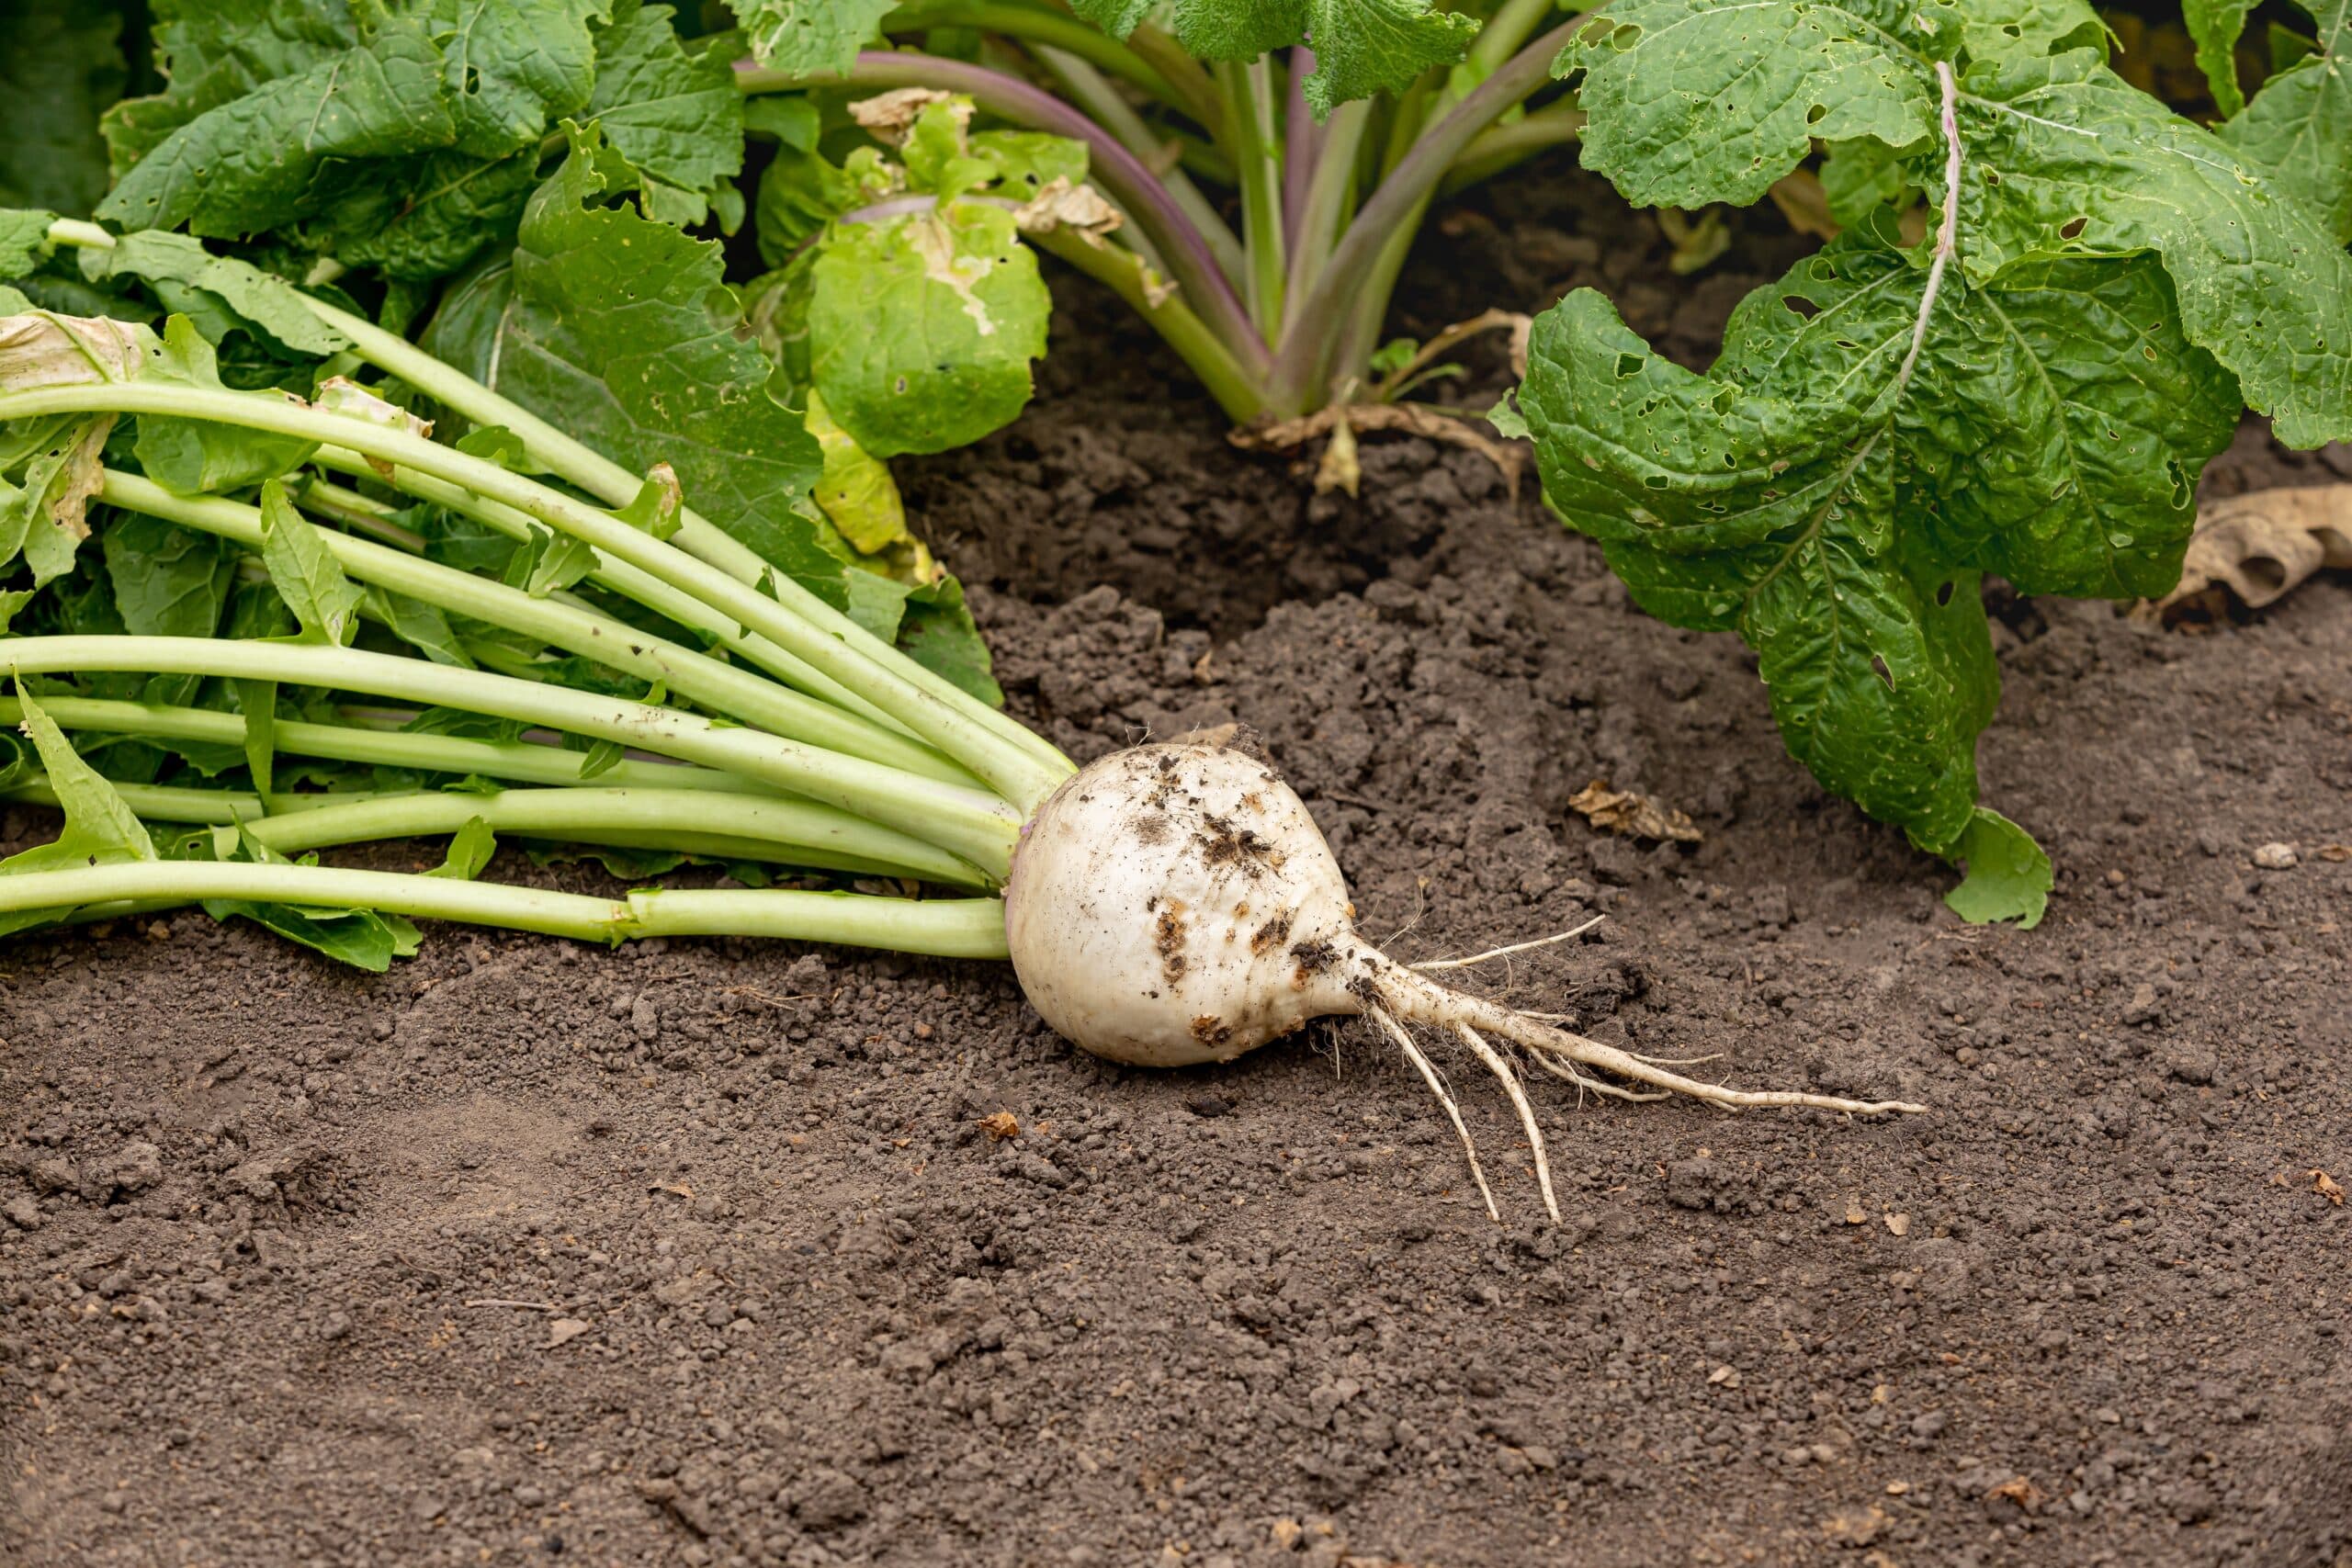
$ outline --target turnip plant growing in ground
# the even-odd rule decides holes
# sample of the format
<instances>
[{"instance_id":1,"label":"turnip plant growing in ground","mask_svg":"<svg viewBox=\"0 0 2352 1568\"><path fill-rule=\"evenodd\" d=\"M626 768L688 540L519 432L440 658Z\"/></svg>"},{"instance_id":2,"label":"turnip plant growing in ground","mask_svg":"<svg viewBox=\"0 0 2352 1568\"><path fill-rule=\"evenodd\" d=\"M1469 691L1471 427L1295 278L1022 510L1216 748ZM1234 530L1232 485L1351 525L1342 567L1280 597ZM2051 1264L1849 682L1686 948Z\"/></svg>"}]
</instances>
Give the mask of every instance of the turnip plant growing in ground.
<instances>
[{"instance_id":1,"label":"turnip plant growing in ground","mask_svg":"<svg viewBox=\"0 0 2352 1568\"><path fill-rule=\"evenodd\" d=\"M1637 204L1752 203L1817 152L1843 234L1739 306L1713 369L1701 377L1660 356L1589 289L1574 293L1539 320L1520 404L1554 508L1593 537L1645 609L1683 626L1737 631L1755 651L1784 739L1824 785L1970 870L1951 901L1967 918L2039 919L2051 879L2050 863L2024 830L1978 802L1975 739L1995 713L1998 684L1978 580L1996 572L2024 592L2124 599L2164 594L2178 580L2199 474L2250 405L2294 446L2352 437L2352 268L2340 213L2352 176L2344 160L2337 72L2294 67L2264 89L2301 105L2312 133L2290 136L2234 120L2217 133L2182 119L2109 71L2103 26L2086 5L1943 0L1920 7L1787 0L1616 0L1557 60L1589 116L1581 157Z\"/></svg>"},{"instance_id":2,"label":"turnip plant growing in ground","mask_svg":"<svg viewBox=\"0 0 2352 1568\"><path fill-rule=\"evenodd\" d=\"M974 693L860 625L823 558L806 578L702 514L705 494L730 505L761 470L658 428L647 438L679 457L636 471L401 338L242 262L39 212L0 215L0 265L34 275L74 256L122 286L121 316L65 314L0 294L0 543L7 546L6 714L23 728L5 787L64 812L63 835L0 863L0 932L196 904L378 971L417 946L413 918L471 921L590 941L715 934L779 937L1012 962L1047 1020L1086 1049L1138 1066L1229 1059L1321 1016L1364 1016L1411 1062L1469 1136L1425 1040L1443 1039L1498 1077L1522 1120L1551 1202L1541 1134L1519 1075L1527 1063L1583 1090L1637 1099L1680 1091L1722 1107L1799 1105L1870 1114L1917 1107L1717 1086L1460 990L1381 954L1356 933L1340 873L1301 802L1263 762L1213 744L1159 744L1114 754L1082 772ZM605 190L642 188L594 128L571 128L567 161L533 199L522 240L582 224L560 322L573 389L619 399L651 374L641 342L616 348L602 310L656 324L692 306L707 333L717 254ZM557 855L594 854L640 886L614 898L481 880L500 834ZM271 384L238 389L196 320L149 302L179 290L281 351ZM424 874L320 864L321 849L445 833L445 863ZM742 887L644 886L686 859L725 865ZM666 383L667 412L691 434L699 403Z\"/></svg>"},{"instance_id":3,"label":"turnip plant growing in ground","mask_svg":"<svg viewBox=\"0 0 2352 1568\"><path fill-rule=\"evenodd\" d=\"M777 272L757 288L786 365L869 453L933 450L970 440L1008 421L1029 396L1029 360L1044 351L1047 302L1023 238L1119 292L1159 333L1252 441L1285 446L1328 432L1336 439L1326 479L1350 484L1355 428L1404 428L1507 456L1484 425L1402 396L1453 370L1444 355L1469 333L1525 323L1497 310L1419 344L1382 338L1393 285L1432 200L1577 137L1584 117L1547 68L1576 27L1550 0L1494 0L1444 8L1424 0L1157 6L1134 0L919 0L899 6L738 0L752 58L737 73L747 93L797 88L806 96L784 107L752 103L752 124L780 140L755 206L760 243Z\"/></svg>"}]
</instances>

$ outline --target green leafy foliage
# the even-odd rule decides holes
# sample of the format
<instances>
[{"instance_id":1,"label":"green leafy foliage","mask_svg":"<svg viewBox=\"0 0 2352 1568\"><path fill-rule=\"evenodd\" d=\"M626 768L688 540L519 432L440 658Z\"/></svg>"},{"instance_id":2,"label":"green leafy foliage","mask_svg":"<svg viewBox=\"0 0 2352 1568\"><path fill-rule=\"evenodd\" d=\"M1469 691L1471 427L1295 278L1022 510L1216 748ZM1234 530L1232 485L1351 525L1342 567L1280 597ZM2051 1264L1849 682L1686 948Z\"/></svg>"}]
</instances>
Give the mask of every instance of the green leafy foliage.
<instances>
[{"instance_id":1,"label":"green leafy foliage","mask_svg":"<svg viewBox=\"0 0 2352 1568\"><path fill-rule=\"evenodd\" d=\"M135 513L113 516L103 531L101 542L117 607L126 631L135 635L210 637L219 627L234 576L234 556L214 537Z\"/></svg>"},{"instance_id":2,"label":"green leafy foliage","mask_svg":"<svg viewBox=\"0 0 2352 1568\"><path fill-rule=\"evenodd\" d=\"M403 917L369 910L326 908L261 900L218 898L204 900L203 908L216 920L245 919L278 936L371 973L385 973L392 959L414 955L422 941L417 928ZM264 864L297 863L269 849L242 826L222 828L187 841L193 857ZM317 864L317 857L311 854L298 863Z\"/></svg>"},{"instance_id":3,"label":"green leafy foliage","mask_svg":"<svg viewBox=\"0 0 2352 1568\"><path fill-rule=\"evenodd\" d=\"M858 51L877 39L882 17L894 8L897 0L729 0L753 54L762 63L797 73L842 74L849 70Z\"/></svg>"},{"instance_id":4,"label":"green leafy foliage","mask_svg":"<svg viewBox=\"0 0 2352 1568\"><path fill-rule=\"evenodd\" d=\"M557 535L541 525L534 525L526 540L509 558L502 579L510 586L519 587L537 599L572 587L594 569L594 550L575 537Z\"/></svg>"},{"instance_id":5,"label":"green leafy foliage","mask_svg":"<svg viewBox=\"0 0 2352 1568\"><path fill-rule=\"evenodd\" d=\"M20 680L16 683L24 733L30 739L65 818L60 838L0 861L0 875L29 874L156 859L156 852L147 830L110 783L82 759ZM65 908L0 913L0 935L48 923L70 912Z\"/></svg>"},{"instance_id":6,"label":"green leafy foliage","mask_svg":"<svg viewBox=\"0 0 2352 1568\"><path fill-rule=\"evenodd\" d=\"M377 14L351 26L347 46L331 50L306 39L288 59L300 66L253 85L240 95L190 117L151 147L125 172L97 212L101 218L128 228L174 228L187 223L195 233L232 237L269 231L305 216L322 173L335 163L398 157L456 145L457 107L443 89L443 60L421 17ZM172 71L175 88L184 74Z\"/></svg>"},{"instance_id":7,"label":"green leafy foliage","mask_svg":"<svg viewBox=\"0 0 2352 1568\"><path fill-rule=\"evenodd\" d=\"M51 209L71 214L87 213L106 193L108 176L106 149L97 130L97 118L121 93L126 76L119 42L119 18L110 8L78 0L15 0L6 17L6 47L0 49L0 101L7 105L6 135L0 141L0 207Z\"/></svg>"},{"instance_id":8,"label":"green leafy foliage","mask_svg":"<svg viewBox=\"0 0 2352 1568\"><path fill-rule=\"evenodd\" d=\"M144 230L119 236L114 245L78 252L81 271L94 283L133 278L150 288L166 310L219 324L207 336L217 344L232 325L258 327L287 347L303 354L329 355L350 346L347 337L310 312L291 285L244 262L214 254L187 235Z\"/></svg>"},{"instance_id":9,"label":"green leafy foliage","mask_svg":"<svg viewBox=\"0 0 2352 1568\"><path fill-rule=\"evenodd\" d=\"M475 663L446 614L435 604L377 587L368 589L366 605L370 617L381 623L393 637L423 654L434 662L458 668L473 668Z\"/></svg>"},{"instance_id":10,"label":"green leafy foliage","mask_svg":"<svg viewBox=\"0 0 2352 1568\"><path fill-rule=\"evenodd\" d=\"M602 200L614 160L594 128L571 130L571 156L534 196L523 220L512 262L470 279L437 315L424 343L437 355L641 473L667 462L698 513L837 605L846 602L844 559L827 549L820 526L798 510L821 470L821 456L798 418L766 394L773 368L758 347L736 335L741 314L722 278L719 248Z\"/></svg>"},{"instance_id":11,"label":"green leafy foliage","mask_svg":"<svg viewBox=\"0 0 2352 1568\"><path fill-rule=\"evenodd\" d=\"M1591 536L1645 607L1679 625L1736 631L1755 649L1784 739L1826 786L1973 870L1954 905L1973 918L2037 918L2048 864L2020 829L1978 807L1973 743L1998 699L1977 578L1996 572L2025 592L2120 598L2162 594L2177 581L2201 466L2229 440L2243 402L2271 412L2280 438L2303 445L2352 434L2352 260L2292 190L2108 72L2098 20L2075 0L1937 0L1914 10L1877 0L1618 0L1556 62L1589 113L1582 158L1637 203L1752 202L1826 141L1825 187L1847 233L1739 306L1711 372L1697 377L1657 355L1596 295L1580 290L1540 320L1521 403L1555 508ZM1904 245L1890 205L1921 190L1951 247Z\"/></svg>"},{"instance_id":12,"label":"green leafy foliage","mask_svg":"<svg viewBox=\"0 0 2352 1568\"><path fill-rule=\"evenodd\" d=\"M2195 43L2197 61L2207 78L2216 105L2224 117L2235 115L2246 105L2233 56L2253 0L2183 0L2183 19Z\"/></svg>"},{"instance_id":13,"label":"green leafy foliage","mask_svg":"<svg viewBox=\"0 0 2352 1568\"><path fill-rule=\"evenodd\" d=\"M2312 211L2259 176L2216 135L2182 119L2109 72L2096 17L2075 0L1936 0L1916 13L1887 0L1829 6L1809 0L1621 0L1564 52L1557 70L1581 76L1582 101L1590 115L1581 158L1638 204L1693 207L1713 201L1750 203L1805 157L1811 137L1835 142L1872 139L1893 152L1907 185L1941 189L1935 66L1963 48L1956 120L1970 176L1962 185L1960 262L1973 282L1989 283L2011 265L2065 256L2159 255L2172 279L2187 333L2238 378L2246 402L2273 417L2281 440L2308 446L2352 434L2352 259Z\"/></svg>"},{"instance_id":14,"label":"green leafy foliage","mask_svg":"<svg viewBox=\"0 0 2352 1568\"><path fill-rule=\"evenodd\" d=\"M401 5L348 6L325 0L161 0L154 10L158 60L169 77L165 93L117 105L105 122L119 180L98 211L118 225L227 237L261 236L401 279L434 280L507 238L538 175L544 140L565 116L600 116L613 142L641 169L649 211L678 222L699 221L717 204L741 213L730 182L741 164L741 112L723 52L688 56L673 27L671 8L633 0L415 0Z\"/></svg>"},{"instance_id":15,"label":"green leafy foliage","mask_svg":"<svg viewBox=\"0 0 2352 1568\"><path fill-rule=\"evenodd\" d=\"M1305 42L1314 49L1317 67L1303 82L1307 101L1319 117L1341 103L1404 87L1425 71L1459 61L1480 25L1476 18L1440 8L1424 0L1177 0L1170 8L1170 25L1182 47L1204 60L1244 61ZM1118 38L1127 37L1154 13L1149 0L1074 0L1072 10Z\"/></svg>"},{"instance_id":16,"label":"green leafy foliage","mask_svg":"<svg viewBox=\"0 0 2352 1568\"><path fill-rule=\"evenodd\" d=\"M2317 51L2273 74L2220 133L2223 141L2275 186L2296 197L2323 215L2338 243L2352 243L2352 0L2314 0L2307 6L2317 25ZM2228 29L2234 40L2235 22Z\"/></svg>"},{"instance_id":17,"label":"green leafy foliage","mask_svg":"<svg viewBox=\"0 0 2352 1568\"><path fill-rule=\"evenodd\" d=\"M775 281L767 312L772 340L787 374L821 399L828 421L873 458L939 451L973 442L1014 419L1032 395L1031 362L1044 354L1052 302L1007 201L1028 201L1056 180L1075 187L1087 176L1084 144L1064 138L1021 132L970 132L973 105L951 96L923 105L906 126L886 129L896 147L859 149L838 168L811 152L786 166L789 199L773 202L763 184L759 215L761 240L770 256L797 254L793 266Z\"/></svg>"},{"instance_id":18,"label":"green leafy foliage","mask_svg":"<svg viewBox=\"0 0 2352 1568\"><path fill-rule=\"evenodd\" d=\"M475 817L469 819L452 838L442 865L424 874L469 881L479 876L495 852L495 838L484 818Z\"/></svg>"},{"instance_id":19,"label":"green leafy foliage","mask_svg":"<svg viewBox=\"0 0 2352 1568\"><path fill-rule=\"evenodd\" d=\"M349 581L316 531L296 511L275 479L261 487L262 556L273 585L301 627L294 641L345 647L356 637L363 591Z\"/></svg>"},{"instance_id":20,"label":"green leafy foliage","mask_svg":"<svg viewBox=\"0 0 2352 1568\"><path fill-rule=\"evenodd\" d=\"M1980 807L1953 851L1953 858L1966 868L1964 879L1946 895L1946 904L1964 919L1977 924L2011 919L2029 931L2040 922L2054 879L2050 858L2021 828L1997 813Z\"/></svg>"},{"instance_id":21,"label":"green leafy foliage","mask_svg":"<svg viewBox=\"0 0 2352 1568\"><path fill-rule=\"evenodd\" d=\"M1826 787L1905 827L1922 848L1950 853L1975 811L1974 740L1997 696L1976 576L1998 570L2027 591L2119 596L2164 592L2175 580L2192 523L2195 472L2229 440L2237 412L2228 375L2184 336L2163 270L2148 258L2085 258L2022 265L1988 288L1948 272L1909 379L1901 370L1920 315L1929 270L1885 225L1851 232L1741 304L1713 372L1700 378L1654 353L1597 293L1578 291L1539 320L1521 406L1535 436L1548 498L1571 525L1594 536L1644 607L1678 625L1738 631L1757 650L1783 737Z\"/></svg>"},{"instance_id":22,"label":"green leafy foliage","mask_svg":"<svg viewBox=\"0 0 2352 1568\"><path fill-rule=\"evenodd\" d=\"M45 209L0 209L0 276L20 278L30 273L53 253L48 233L57 215ZM24 303L10 303L7 312L12 314L28 307Z\"/></svg>"},{"instance_id":23,"label":"green leafy foliage","mask_svg":"<svg viewBox=\"0 0 2352 1568\"><path fill-rule=\"evenodd\" d=\"M808 311L812 378L835 418L876 457L935 452L968 444L1012 421L1032 396L1030 362L1044 354L1050 305L1032 252L1019 243L1013 216L1001 208L954 202L878 223L845 224L815 259Z\"/></svg>"},{"instance_id":24,"label":"green leafy foliage","mask_svg":"<svg viewBox=\"0 0 2352 1568\"><path fill-rule=\"evenodd\" d=\"M610 25L599 34L596 82L585 113L599 122L609 143L637 170L646 192L648 214L676 223L700 222L712 204L734 199L733 220L741 218L740 202L730 183L742 165L743 100L733 85L730 51L714 47L690 58L679 43L669 6L616 0Z\"/></svg>"}]
</instances>

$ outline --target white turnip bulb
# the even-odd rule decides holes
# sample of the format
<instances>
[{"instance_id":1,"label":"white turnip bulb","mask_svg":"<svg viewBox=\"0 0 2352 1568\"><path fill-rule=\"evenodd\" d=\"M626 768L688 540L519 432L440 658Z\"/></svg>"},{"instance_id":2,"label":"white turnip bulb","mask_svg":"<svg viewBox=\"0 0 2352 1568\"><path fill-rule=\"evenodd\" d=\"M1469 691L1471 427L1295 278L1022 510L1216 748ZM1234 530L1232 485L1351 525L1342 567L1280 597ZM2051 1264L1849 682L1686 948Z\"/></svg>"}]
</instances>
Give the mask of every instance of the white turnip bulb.
<instances>
[{"instance_id":1,"label":"white turnip bulb","mask_svg":"<svg viewBox=\"0 0 2352 1568\"><path fill-rule=\"evenodd\" d=\"M1652 1099L1676 1091L1720 1107L1805 1106L1864 1114L1924 1109L1899 1101L1866 1102L1795 1091L1739 1091L1685 1077L1651 1059L1601 1043L1430 979L1425 968L1461 967L1476 959L1415 968L1391 960L1358 935L1342 873L1301 799L1269 766L1241 750L1192 740L1141 746L1105 756L1069 779L1032 816L1014 855L1005 897L1010 955L1029 1000L1057 1032L1091 1053L1129 1065L1160 1066L1227 1061L1326 1015L1365 1016L1376 1023L1430 1083L1470 1149L1457 1104L1412 1032L1419 1025L1458 1039L1502 1082L1528 1134L1547 1207L1557 1219L1541 1133L1507 1053L1516 1052L1559 1078L1618 1099ZM1491 1213L1495 1207L1472 1148L1469 1160Z\"/></svg>"}]
</instances>

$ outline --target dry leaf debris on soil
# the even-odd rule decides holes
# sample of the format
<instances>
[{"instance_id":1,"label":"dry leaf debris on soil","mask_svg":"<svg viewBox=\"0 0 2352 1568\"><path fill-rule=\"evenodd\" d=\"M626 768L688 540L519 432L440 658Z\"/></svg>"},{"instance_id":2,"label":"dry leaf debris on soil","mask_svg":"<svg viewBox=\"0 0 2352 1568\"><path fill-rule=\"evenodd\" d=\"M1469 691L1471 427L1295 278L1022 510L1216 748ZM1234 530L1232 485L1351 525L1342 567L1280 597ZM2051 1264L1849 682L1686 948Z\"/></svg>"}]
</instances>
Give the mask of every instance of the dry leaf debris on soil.
<instances>
[{"instance_id":1,"label":"dry leaf debris on soil","mask_svg":"<svg viewBox=\"0 0 2352 1568\"><path fill-rule=\"evenodd\" d=\"M1227 1068L1142 1075L1087 1060L1049 1035L1000 968L720 942L619 952L447 930L384 979L330 970L247 931L181 916L10 946L1 957L0 1542L11 1562L1629 1563L1772 1562L2332 1564L2352 1545L2352 1216L2329 1191L2352 1140L2346 862L2257 865L2260 845L2352 841L2352 596L2325 582L2203 637L2159 635L2100 606L2003 602L1996 629L2008 693L1984 764L2064 867L2039 931L1962 928L1936 901L1937 869L1813 787L1785 757L1738 647L1642 619L1599 563L1471 452L1368 438L1361 501L1312 494L1227 449L1218 418L1105 310L1096 350L1050 359L1040 406L972 457L908 466L910 497L973 584L1016 709L1075 755L1236 720L1268 737L1349 871L1367 929L1408 959L1609 917L1582 939L1490 965L1492 992L1656 1055L1720 1053L1726 1076L1926 1100L1937 1113L1890 1124L1539 1098L1567 1223L1545 1227L1510 1106L1464 1098L1509 1225L1487 1222L1437 1104L1363 1027L1330 1027ZM1567 178L1549 208L1456 214L1449 258L1408 280L1412 328L1598 281L1668 344L1707 343L1747 276L1661 287L1663 240ZM1597 777L1690 814L1704 839L1655 845L1591 829L1570 799ZM2334 477L2250 429L2209 479L2209 494ZM12 812L12 848L46 826Z\"/></svg>"}]
</instances>

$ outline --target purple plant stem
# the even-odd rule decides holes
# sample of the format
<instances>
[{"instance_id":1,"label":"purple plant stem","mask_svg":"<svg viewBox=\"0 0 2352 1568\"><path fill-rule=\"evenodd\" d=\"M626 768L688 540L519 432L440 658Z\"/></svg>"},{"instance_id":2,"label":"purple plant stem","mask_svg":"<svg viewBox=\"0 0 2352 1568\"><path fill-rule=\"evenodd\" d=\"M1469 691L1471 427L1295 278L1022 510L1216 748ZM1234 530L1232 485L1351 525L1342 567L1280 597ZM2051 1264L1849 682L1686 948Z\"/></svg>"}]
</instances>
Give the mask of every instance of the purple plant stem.
<instances>
[{"instance_id":1,"label":"purple plant stem","mask_svg":"<svg viewBox=\"0 0 2352 1568\"><path fill-rule=\"evenodd\" d=\"M1293 49L1289 57L1284 132L1285 143L1283 199L1285 254L1296 248L1300 224L1315 170L1320 159L1324 140L1323 129L1315 119L1304 95L1303 79L1317 67L1312 49L1303 44Z\"/></svg>"},{"instance_id":2,"label":"purple plant stem","mask_svg":"<svg viewBox=\"0 0 2352 1568\"><path fill-rule=\"evenodd\" d=\"M1420 203L1431 196L1455 159L1487 125L1548 81L1551 62L1591 17L1584 13L1535 39L1504 63L1420 137L1360 209L1306 300L1298 301L1274 355L1273 386L1278 408L1308 398L1344 315L1376 253Z\"/></svg>"},{"instance_id":3,"label":"purple plant stem","mask_svg":"<svg viewBox=\"0 0 2352 1568\"><path fill-rule=\"evenodd\" d=\"M913 51L861 51L848 79L853 85L887 88L919 86L965 93L995 116L1017 124L1084 141L1089 150L1091 174L1149 235L1165 258L1173 279L1214 333L1254 373L1262 373L1271 362L1268 350L1205 242L1150 169L1090 118L1049 95L1013 76L972 64ZM767 70L748 60L736 62L739 85L798 84L800 79Z\"/></svg>"}]
</instances>

